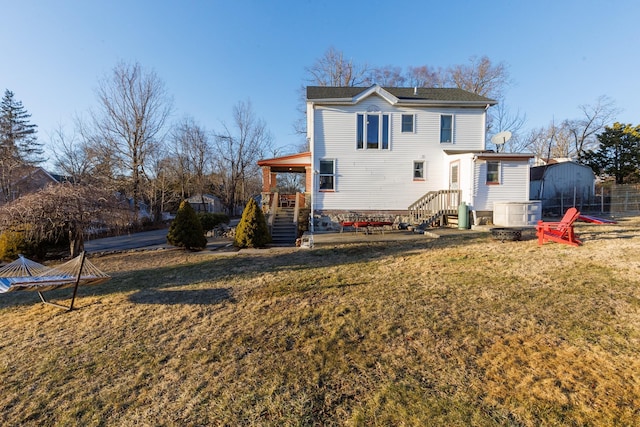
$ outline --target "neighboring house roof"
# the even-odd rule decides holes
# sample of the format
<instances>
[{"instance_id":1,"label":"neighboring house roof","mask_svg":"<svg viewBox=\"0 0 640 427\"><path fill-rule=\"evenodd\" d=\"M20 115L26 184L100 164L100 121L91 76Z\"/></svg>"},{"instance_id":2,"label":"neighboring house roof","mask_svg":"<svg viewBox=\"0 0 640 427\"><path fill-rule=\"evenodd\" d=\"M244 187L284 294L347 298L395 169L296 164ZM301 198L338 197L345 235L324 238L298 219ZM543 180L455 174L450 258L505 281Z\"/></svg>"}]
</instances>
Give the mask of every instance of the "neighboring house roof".
<instances>
[{"instance_id":1,"label":"neighboring house roof","mask_svg":"<svg viewBox=\"0 0 640 427\"><path fill-rule=\"evenodd\" d=\"M190 197L186 200L190 203L202 203L203 198L206 203L212 203L219 202L220 200L217 196L209 194L206 194L202 195L198 194Z\"/></svg>"},{"instance_id":2,"label":"neighboring house roof","mask_svg":"<svg viewBox=\"0 0 640 427\"><path fill-rule=\"evenodd\" d=\"M17 171L13 174L18 175L13 184L16 185L20 185L22 182L35 180L33 178L40 178L44 181L47 181L51 183L59 183L61 182L56 175L50 173L41 167L28 166L24 166L16 170Z\"/></svg>"},{"instance_id":3,"label":"neighboring house roof","mask_svg":"<svg viewBox=\"0 0 640 427\"><path fill-rule=\"evenodd\" d=\"M379 95L386 99L392 104L432 105L455 104L476 105L480 106L495 105L497 101L457 88L418 88L396 87L383 87L375 85L369 87L347 87L311 86L307 87L307 101L330 103L341 103L354 104L374 93Z\"/></svg>"},{"instance_id":4,"label":"neighboring house roof","mask_svg":"<svg viewBox=\"0 0 640 427\"><path fill-rule=\"evenodd\" d=\"M53 173L49 173L53 179L60 183L67 182L73 183L74 181L75 180L71 177L66 175L57 174Z\"/></svg>"}]
</instances>

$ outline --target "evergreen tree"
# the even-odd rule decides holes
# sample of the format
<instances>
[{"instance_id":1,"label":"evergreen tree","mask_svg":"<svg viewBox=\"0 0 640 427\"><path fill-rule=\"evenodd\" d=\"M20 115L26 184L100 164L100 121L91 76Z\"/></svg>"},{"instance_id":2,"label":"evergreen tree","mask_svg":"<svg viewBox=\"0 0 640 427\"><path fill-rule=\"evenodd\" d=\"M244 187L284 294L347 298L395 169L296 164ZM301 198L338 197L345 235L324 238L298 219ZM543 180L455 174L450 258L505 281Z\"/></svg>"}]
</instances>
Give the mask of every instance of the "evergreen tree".
<instances>
[{"instance_id":1,"label":"evergreen tree","mask_svg":"<svg viewBox=\"0 0 640 427\"><path fill-rule=\"evenodd\" d=\"M241 248L248 247L255 248L262 247L271 241L271 237L269 233L265 217L262 211L254 199L250 198L244 210L241 219L236 229L234 242L234 246Z\"/></svg>"},{"instance_id":2,"label":"evergreen tree","mask_svg":"<svg viewBox=\"0 0 640 427\"><path fill-rule=\"evenodd\" d=\"M42 157L43 153L42 144L37 141L36 131L36 125L29 123L30 115L23 106L21 101L15 101L13 92L6 90L0 105L0 185L1 197L5 202L13 200L14 196L13 186L15 182L22 174L17 171L25 166L33 166L44 161Z\"/></svg>"},{"instance_id":3,"label":"evergreen tree","mask_svg":"<svg viewBox=\"0 0 640 427\"><path fill-rule=\"evenodd\" d=\"M608 175L614 177L616 184L620 184L637 181L640 176L640 125L636 126L629 124L622 124L615 122L612 127L607 126L603 132L597 136L600 143L598 150L586 152L585 163L589 165L597 175Z\"/></svg>"},{"instance_id":4,"label":"evergreen tree","mask_svg":"<svg viewBox=\"0 0 640 427\"><path fill-rule=\"evenodd\" d=\"M182 247L188 250L200 250L206 247L207 241L201 224L194 210L188 202L185 200L181 202L175 218L170 226L167 237L167 242L175 246Z\"/></svg>"},{"instance_id":5,"label":"evergreen tree","mask_svg":"<svg viewBox=\"0 0 640 427\"><path fill-rule=\"evenodd\" d=\"M21 101L15 101L13 91L6 90L2 99L0 106L0 155L2 159L9 158L16 159L23 163L32 165L40 163L44 161L42 157L44 151L41 144L37 140L37 126L28 122L31 116L24 107Z\"/></svg>"}]
</instances>

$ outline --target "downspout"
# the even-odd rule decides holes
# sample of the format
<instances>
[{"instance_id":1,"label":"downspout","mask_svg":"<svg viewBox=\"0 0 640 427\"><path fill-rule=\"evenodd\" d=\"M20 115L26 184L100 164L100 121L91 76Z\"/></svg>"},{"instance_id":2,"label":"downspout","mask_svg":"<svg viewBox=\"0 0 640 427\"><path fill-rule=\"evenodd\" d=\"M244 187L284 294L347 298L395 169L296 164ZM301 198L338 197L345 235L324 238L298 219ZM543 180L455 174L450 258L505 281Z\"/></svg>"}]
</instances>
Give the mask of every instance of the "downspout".
<instances>
[{"instance_id":1,"label":"downspout","mask_svg":"<svg viewBox=\"0 0 640 427\"><path fill-rule=\"evenodd\" d=\"M307 138L309 145L309 150L311 154L311 165L312 181L311 192L310 211L309 222L310 220L309 229L311 234L314 235L314 216L316 193L316 177L315 152L315 140L314 136L315 130L315 126L314 115L315 107L313 102L307 102Z\"/></svg>"}]
</instances>

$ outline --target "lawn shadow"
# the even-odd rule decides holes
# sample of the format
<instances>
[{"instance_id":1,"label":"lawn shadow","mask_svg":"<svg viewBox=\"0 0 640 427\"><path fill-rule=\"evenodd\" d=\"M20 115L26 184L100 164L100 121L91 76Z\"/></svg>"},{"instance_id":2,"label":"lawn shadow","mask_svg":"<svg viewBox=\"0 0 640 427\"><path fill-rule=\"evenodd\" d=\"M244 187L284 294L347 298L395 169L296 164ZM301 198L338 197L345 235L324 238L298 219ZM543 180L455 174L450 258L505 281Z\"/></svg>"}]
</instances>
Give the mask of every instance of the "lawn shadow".
<instances>
[{"instance_id":1,"label":"lawn shadow","mask_svg":"<svg viewBox=\"0 0 640 427\"><path fill-rule=\"evenodd\" d=\"M131 302L153 304L215 304L225 301L233 301L232 294L233 284L264 274L286 275L294 271L344 265L353 265L399 255L409 255L429 250L451 246L464 245L478 239L487 239L487 233L472 233L449 235L434 239L420 236L407 240L368 240L368 236L357 236L363 240L320 244L309 250L291 248L291 251L265 250L254 254L250 253L208 257L195 263L180 265L169 265L158 268L148 268L112 273L111 281L98 285L78 288L78 299L122 293L134 293L128 297ZM14 292L0 296L0 309L20 305L32 305L40 300L35 292ZM67 289L47 292L48 297L54 300L64 300L71 297L71 292ZM197 283L205 284L209 289L175 289L183 286L187 287Z\"/></svg>"},{"instance_id":2,"label":"lawn shadow","mask_svg":"<svg viewBox=\"0 0 640 427\"><path fill-rule=\"evenodd\" d=\"M234 302L231 289L227 288L184 290L154 289L147 289L141 290L129 296L129 301L139 304L187 305L209 305L218 304L224 301Z\"/></svg>"}]
</instances>

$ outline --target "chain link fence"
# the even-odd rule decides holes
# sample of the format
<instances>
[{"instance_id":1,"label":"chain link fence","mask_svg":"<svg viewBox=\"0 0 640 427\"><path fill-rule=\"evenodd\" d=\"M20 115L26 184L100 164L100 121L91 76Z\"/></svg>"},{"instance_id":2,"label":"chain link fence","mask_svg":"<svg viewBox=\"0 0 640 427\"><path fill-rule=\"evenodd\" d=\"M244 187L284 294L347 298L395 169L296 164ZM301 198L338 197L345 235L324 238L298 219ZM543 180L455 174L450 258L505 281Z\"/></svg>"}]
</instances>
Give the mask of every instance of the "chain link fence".
<instances>
[{"instance_id":1,"label":"chain link fence","mask_svg":"<svg viewBox=\"0 0 640 427\"><path fill-rule=\"evenodd\" d=\"M570 207L574 206L584 213L594 213L611 215L632 214L640 213L640 184L633 184L613 185L608 182L603 185L599 184L596 185L595 195L588 197L584 197L577 191L556 194L556 196L543 201L542 212L543 216L560 216Z\"/></svg>"}]
</instances>

